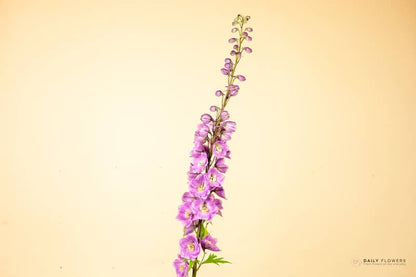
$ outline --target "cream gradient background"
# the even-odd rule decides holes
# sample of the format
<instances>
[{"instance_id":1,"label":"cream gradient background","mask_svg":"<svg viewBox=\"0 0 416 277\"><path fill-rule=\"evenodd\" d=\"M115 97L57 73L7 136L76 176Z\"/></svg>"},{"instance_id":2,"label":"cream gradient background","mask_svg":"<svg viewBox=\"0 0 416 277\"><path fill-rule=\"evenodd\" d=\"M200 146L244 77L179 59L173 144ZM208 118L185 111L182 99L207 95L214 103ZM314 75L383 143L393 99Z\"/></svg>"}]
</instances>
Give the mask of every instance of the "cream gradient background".
<instances>
[{"instance_id":1,"label":"cream gradient background","mask_svg":"<svg viewBox=\"0 0 416 277\"><path fill-rule=\"evenodd\" d=\"M187 189L186 178L193 133L201 114L218 101L212 93L225 84L219 70L230 47L227 41L233 17L238 13L252 15L253 53L241 62L240 72L247 76L239 96L230 103L229 110L239 127L231 142L232 159L225 183L228 199L225 203L224 218L217 218L212 230L231 265L205 267L198 276L305 276L328 277L373 276L416 277L416 1L410 1L96 1L0 1L0 277L122 277L175 276L172 263L177 253L182 226L175 219L181 195ZM364 258L407 258L407 266L356 266L352 260Z\"/></svg>"}]
</instances>

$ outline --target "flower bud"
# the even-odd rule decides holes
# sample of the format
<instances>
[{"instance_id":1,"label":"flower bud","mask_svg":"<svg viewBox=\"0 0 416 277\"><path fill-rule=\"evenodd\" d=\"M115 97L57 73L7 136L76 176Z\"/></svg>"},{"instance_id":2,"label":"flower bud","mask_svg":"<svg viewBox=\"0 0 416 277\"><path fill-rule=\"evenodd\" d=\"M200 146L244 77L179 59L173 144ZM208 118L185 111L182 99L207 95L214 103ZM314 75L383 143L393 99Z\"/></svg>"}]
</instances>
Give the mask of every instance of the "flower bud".
<instances>
[{"instance_id":1,"label":"flower bud","mask_svg":"<svg viewBox=\"0 0 416 277\"><path fill-rule=\"evenodd\" d=\"M241 52L237 52L236 55L237 57L241 58L242 53Z\"/></svg>"},{"instance_id":2,"label":"flower bud","mask_svg":"<svg viewBox=\"0 0 416 277\"><path fill-rule=\"evenodd\" d=\"M238 28L233 28L232 27L231 32L234 33L239 30L238 29Z\"/></svg>"},{"instance_id":3,"label":"flower bud","mask_svg":"<svg viewBox=\"0 0 416 277\"><path fill-rule=\"evenodd\" d=\"M210 107L210 111L213 112L214 112L218 110L218 107L214 105Z\"/></svg>"},{"instance_id":4,"label":"flower bud","mask_svg":"<svg viewBox=\"0 0 416 277\"><path fill-rule=\"evenodd\" d=\"M221 111L221 116L223 120L228 120L230 117L228 111L223 111L222 113Z\"/></svg>"},{"instance_id":5,"label":"flower bud","mask_svg":"<svg viewBox=\"0 0 416 277\"><path fill-rule=\"evenodd\" d=\"M207 114L203 114L200 119L201 119L201 121L205 124L211 123L210 122L214 119L210 116L212 115Z\"/></svg>"},{"instance_id":6,"label":"flower bud","mask_svg":"<svg viewBox=\"0 0 416 277\"><path fill-rule=\"evenodd\" d=\"M237 75L236 77L241 81L245 81L247 79L242 75Z\"/></svg>"},{"instance_id":7,"label":"flower bud","mask_svg":"<svg viewBox=\"0 0 416 277\"><path fill-rule=\"evenodd\" d=\"M245 30L248 32L252 32L253 30L253 28L249 27L248 26Z\"/></svg>"},{"instance_id":8,"label":"flower bud","mask_svg":"<svg viewBox=\"0 0 416 277\"><path fill-rule=\"evenodd\" d=\"M231 38L227 41L230 43L234 43L237 39L235 38Z\"/></svg>"},{"instance_id":9,"label":"flower bud","mask_svg":"<svg viewBox=\"0 0 416 277\"><path fill-rule=\"evenodd\" d=\"M224 94L221 90L217 90L215 93L215 95L219 97L224 95Z\"/></svg>"},{"instance_id":10,"label":"flower bud","mask_svg":"<svg viewBox=\"0 0 416 277\"><path fill-rule=\"evenodd\" d=\"M228 69L224 68L221 69L222 74L227 75L228 75L229 71Z\"/></svg>"},{"instance_id":11,"label":"flower bud","mask_svg":"<svg viewBox=\"0 0 416 277\"><path fill-rule=\"evenodd\" d=\"M230 52L231 57L232 56L236 55L237 52L233 50Z\"/></svg>"},{"instance_id":12,"label":"flower bud","mask_svg":"<svg viewBox=\"0 0 416 277\"><path fill-rule=\"evenodd\" d=\"M244 47L243 50L247 53L252 53L252 49L249 47Z\"/></svg>"},{"instance_id":13,"label":"flower bud","mask_svg":"<svg viewBox=\"0 0 416 277\"><path fill-rule=\"evenodd\" d=\"M226 172L228 168L228 167L225 163L225 162L224 158L220 158L216 160L215 166L218 170L219 171L222 173L226 173Z\"/></svg>"},{"instance_id":14,"label":"flower bud","mask_svg":"<svg viewBox=\"0 0 416 277\"><path fill-rule=\"evenodd\" d=\"M238 50L238 45L237 44L233 46L233 48L234 50Z\"/></svg>"},{"instance_id":15,"label":"flower bud","mask_svg":"<svg viewBox=\"0 0 416 277\"><path fill-rule=\"evenodd\" d=\"M226 63L232 63L232 60L229 58L227 58L223 61Z\"/></svg>"},{"instance_id":16,"label":"flower bud","mask_svg":"<svg viewBox=\"0 0 416 277\"><path fill-rule=\"evenodd\" d=\"M248 41L252 41L252 37L251 36L247 36L246 39Z\"/></svg>"}]
</instances>

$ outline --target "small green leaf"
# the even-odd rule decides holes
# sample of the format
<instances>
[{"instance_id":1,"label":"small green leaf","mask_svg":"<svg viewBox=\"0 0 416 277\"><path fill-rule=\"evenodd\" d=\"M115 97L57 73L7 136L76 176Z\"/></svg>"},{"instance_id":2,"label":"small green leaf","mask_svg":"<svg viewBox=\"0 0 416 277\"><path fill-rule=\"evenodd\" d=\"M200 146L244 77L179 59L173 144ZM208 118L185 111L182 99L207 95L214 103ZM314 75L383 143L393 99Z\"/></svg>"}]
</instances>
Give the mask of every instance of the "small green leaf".
<instances>
[{"instance_id":1,"label":"small green leaf","mask_svg":"<svg viewBox=\"0 0 416 277\"><path fill-rule=\"evenodd\" d=\"M209 233L207 229L208 222L204 227L204 224L201 224L201 238L202 238L206 237Z\"/></svg>"},{"instance_id":2,"label":"small green leaf","mask_svg":"<svg viewBox=\"0 0 416 277\"><path fill-rule=\"evenodd\" d=\"M213 263L217 265L227 263L232 263L223 259L225 258L219 257L218 257L214 254L210 254L208 258L200 264L211 263Z\"/></svg>"},{"instance_id":3,"label":"small green leaf","mask_svg":"<svg viewBox=\"0 0 416 277\"><path fill-rule=\"evenodd\" d=\"M192 269L194 262L193 260L189 260L188 272Z\"/></svg>"},{"instance_id":4,"label":"small green leaf","mask_svg":"<svg viewBox=\"0 0 416 277\"><path fill-rule=\"evenodd\" d=\"M188 271L189 272L192 268L195 263L198 264L199 262L199 261L197 258L196 260L184 259L184 260L189 262Z\"/></svg>"}]
</instances>

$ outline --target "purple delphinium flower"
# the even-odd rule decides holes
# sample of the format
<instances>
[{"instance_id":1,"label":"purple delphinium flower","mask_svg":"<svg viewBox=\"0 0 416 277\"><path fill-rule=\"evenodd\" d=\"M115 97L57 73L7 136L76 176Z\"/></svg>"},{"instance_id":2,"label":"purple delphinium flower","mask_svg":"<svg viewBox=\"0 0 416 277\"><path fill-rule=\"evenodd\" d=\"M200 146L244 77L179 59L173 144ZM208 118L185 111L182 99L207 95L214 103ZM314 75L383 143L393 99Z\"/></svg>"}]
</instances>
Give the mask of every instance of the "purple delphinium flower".
<instances>
[{"instance_id":1,"label":"purple delphinium flower","mask_svg":"<svg viewBox=\"0 0 416 277\"><path fill-rule=\"evenodd\" d=\"M205 199L209 194L211 190L210 191L210 186L205 177L204 174L202 174L190 181L190 190L193 195L198 198Z\"/></svg>"},{"instance_id":2,"label":"purple delphinium flower","mask_svg":"<svg viewBox=\"0 0 416 277\"><path fill-rule=\"evenodd\" d=\"M194 235L189 235L184 238L180 240L180 244L181 256L188 259L193 260L197 258L200 252L200 246L198 242L198 241Z\"/></svg>"},{"instance_id":3,"label":"purple delphinium flower","mask_svg":"<svg viewBox=\"0 0 416 277\"><path fill-rule=\"evenodd\" d=\"M239 87L240 86L231 84L227 86L227 87L229 91L231 96L236 96L238 94L239 90Z\"/></svg>"},{"instance_id":4,"label":"purple delphinium flower","mask_svg":"<svg viewBox=\"0 0 416 277\"><path fill-rule=\"evenodd\" d=\"M225 122L224 122L223 126L222 126L225 132L232 133L236 130L236 123L232 121L227 121Z\"/></svg>"},{"instance_id":5,"label":"purple delphinium flower","mask_svg":"<svg viewBox=\"0 0 416 277\"><path fill-rule=\"evenodd\" d=\"M226 199L224 188L221 186L217 187L212 191L215 193L220 197Z\"/></svg>"},{"instance_id":6,"label":"purple delphinium flower","mask_svg":"<svg viewBox=\"0 0 416 277\"><path fill-rule=\"evenodd\" d=\"M205 114L201 115L201 118L200 118L203 123L206 124L210 123L213 119L211 115L207 114Z\"/></svg>"},{"instance_id":7,"label":"purple delphinium flower","mask_svg":"<svg viewBox=\"0 0 416 277\"><path fill-rule=\"evenodd\" d=\"M206 235L201 241L201 245L203 250L207 250L206 249L213 251L220 251L216 244L217 243L217 239L214 238L210 235Z\"/></svg>"},{"instance_id":8,"label":"purple delphinium flower","mask_svg":"<svg viewBox=\"0 0 416 277\"><path fill-rule=\"evenodd\" d=\"M216 96L219 97L224 95L224 94L221 90L217 90L215 93Z\"/></svg>"},{"instance_id":9,"label":"purple delphinium flower","mask_svg":"<svg viewBox=\"0 0 416 277\"><path fill-rule=\"evenodd\" d=\"M195 133L195 137L197 138L201 138L202 140L207 137L207 136L209 132L209 127L205 124L199 124L197 128L197 131ZM199 142L199 139L198 140Z\"/></svg>"},{"instance_id":10,"label":"purple delphinium flower","mask_svg":"<svg viewBox=\"0 0 416 277\"><path fill-rule=\"evenodd\" d=\"M194 158L192 163L191 168L192 172L194 172L201 173L206 167L208 163L207 154L204 152L200 154L200 156Z\"/></svg>"},{"instance_id":11,"label":"purple delphinium flower","mask_svg":"<svg viewBox=\"0 0 416 277\"><path fill-rule=\"evenodd\" d=\"M220 71L228 79L224 91L218 90L214 94L222 100L219 106L213 105L209 109L213 114L204 113L200 118L202 122L198 125L194 135L194 146L190 153L192 160L188 173L188 182L189 190L183 194L181 207L179 205L177 218L184 226L184 237L180 241L180 255L173 263L178 277L188 277L188 271L192 271L192 276L196 276L197 272L206 259L204 255L200 261L198 257L201 251L220 251L216 244L217 240L209 234L207 222L211 223L215 215L222 215L223 204L221 198L225 199L225 193L223 185L224 175L229 168L225 163L225 158L230 159L230 151L227 144L236 128L235 122L231 121L229 112L225 109L229 100L239 94L240 87L233 83L237 81L246 81L245 77L235 70L237 65L243 56L252 52L251 48L242 44L253 39L248 34L254 30L250 27L244 26L251 17L238 15L232 23L233 27L231 31L236 35L228 40L232 44L231 57L224 58L224 64Z\"/></svg>"},{"instance_id":12,"label":"purple delphinium flower","mask_svg":"<svg viewBox=\"0 0 416 277\"><path fill-rule=\"evenodd\" d=\"M246 80L245 76L241 75L237 75L236 77L241 81L245 81Z\"/></svg>"},{"instance_id":13,"label":"purple delphinium flower","mask_svg":"<svg viewBox=\"0 0 416 277\"><path fill-rule=\"evenodd\" d=\"M194 200L196 200L195 196L191 195L193 194L189 192L185 192L182 197L182 201L183 203L192 202Z\"/></svg>"},{"instance_id":14,"label":"purple delphinium flower","mask_svg":"<svg viewBox=\"0 0 416 277\"><path fill-rule=\"evenodd\" d=\"M220 174L216 168L212 168L208 170L207 174L205 174L205 177L211 188L215 188L216 187L221 186L222 183L224 179L224 175Z\"/></svg>"},{"instance_id":15,"label":"purple delphinium flower","mask_svg":"<svg viewBox=\"0 0 416 277\"><path fill-rule=\"evenodd\" d=\"M217 213L218 215L222 216L221 210L223 209L222 202L220 199L216 198L212 195L210 195L210 199L208 200L211 200L213 202L216 207Z\"/></svg>"},{"instance_id":16,"label":"purple delphinium flower","mask_svg":"<svg viewBox=\"0 0 416 277\"><path fill-rule=\"evenodd\" d=\"M178 211L177 219L182 222L182 224L186 227L190 226L192 224L193 220L193 211L191 207L192 203L193 202L186 202L179 206Z\"/></svg>"},{"instance_id":17,"label":"purple delphinium flower","mask_svg":"<svg viewBox=\"0 0 416 277\"><path fill-rule=\"evenodd\" d=\"M200 219L204 220L211 221L215 214L217 214L218 210L217 203L211 198L205 199L207 200L200 199L192 202L192 208L195 218L196 219Z\"/></svg>"},{"instance_id":18,"label":"purple delphinium flower","mask_svg":"<svg viewBox=\"0 0 416 277\"><path fill-rule=\"evenodd\" d=\"M223 111L222 110L221 115L222 120L228 120L230 117L229 113L227 112L229 111Z\"/></svg>"},{"instance_id":19,"label":"purple delphinium flower","mask_svg":"<svg viewBox=\"0 0 416 277\"><path fill-rule=\"evenodd\" d=\"M227 153L228 147L225 141L224 141L218 140L220 141L215 142L213 146L213 155L218 158L222 158L225 157L226 153Z\"/></svg>"},{"instance_id":20,"label":"purple delphinium flower","mask_svg":"<svg viewBox=\"0 0 416 277\"><path fill-rule=\"evenodd\" d=\"M174 261L173 265L174 265L176 271L177 277L186 277L187 275L189 264L189 262L185 260L179 255L178 254L178 258Z\"/></svg>"},{"instance_id":21,"label":"purple delphinium flower","mask_svg":"<svg viewBox=\"0 0 416 277\"><path fill-rule=\"evenodd\" d=\"M206 150L204 145L203 142L199 141L195 141L194 144L194 146L190 153L190 156L195 158L200 156L202 153L206 153Z\"/></svg>"},{"instance_id":22,"label":"purple delphinium flower","mask_svg":"<svg viewBox=\"0 0 416 277\"><path fill-rule=\"evenodd\" d=\"M219 172L224 173L226 173L228 169L228 167L225 163L225 159L223 158L218 158L216 161L215 166Z\"/></svg>"}]
</instances>

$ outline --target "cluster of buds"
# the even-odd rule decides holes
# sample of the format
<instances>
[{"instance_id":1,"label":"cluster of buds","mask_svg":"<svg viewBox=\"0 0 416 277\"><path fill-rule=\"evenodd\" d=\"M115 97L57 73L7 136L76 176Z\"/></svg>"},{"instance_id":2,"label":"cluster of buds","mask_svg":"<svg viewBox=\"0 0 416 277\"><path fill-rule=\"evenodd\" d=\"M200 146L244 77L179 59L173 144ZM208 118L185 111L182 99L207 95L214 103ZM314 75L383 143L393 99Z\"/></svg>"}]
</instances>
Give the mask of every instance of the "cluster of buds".
<instances>
[{"instance_id":1,"label":"cluster of buds","mask_svg":"<svg viewBox=\"0 0 416 277\"><path fill-rule=\"evenodd\" d=\"M183 238L179 241L180 251L178 258L173 262L178 277L188 277L188 271L192 270L192 277L195 277L202 264L211 263L223 263L228 262L212 254L204 260L206 251L220 251L217 245L217 239L211 236L207 228L217 214L222 216L222 199L225 199L225 191L223 186L224 176L228 169L225 159L230 159L230 151L227 143L236 129L236 123L230 120L229 112L225 108L230 98L237 95L239 91L239 86L234 84L234 80L245 81L246 79L243 75L235 74L236 67L242 56L242 52L251 53L251 48L243 46L243 42L253 40L248 34L254 30L250 27L244 27L250 17L238 15L232 24L234 28L230 31L239 35L228 40L234 46L230 53L236 59L227 58L221 71L228 79L225 90L216 90L215 95L221 98L221 106L212 105L210 109L214 116L206 113L201 116L201 122L197 127L194 137L194 146L190 153L192 160L188 174L188 184L189 190L182 195L182 203L179 207L177 218L184 226ZM203 254L201 260L198 259L201 253Z\"/></svg>"}]
</instances>

